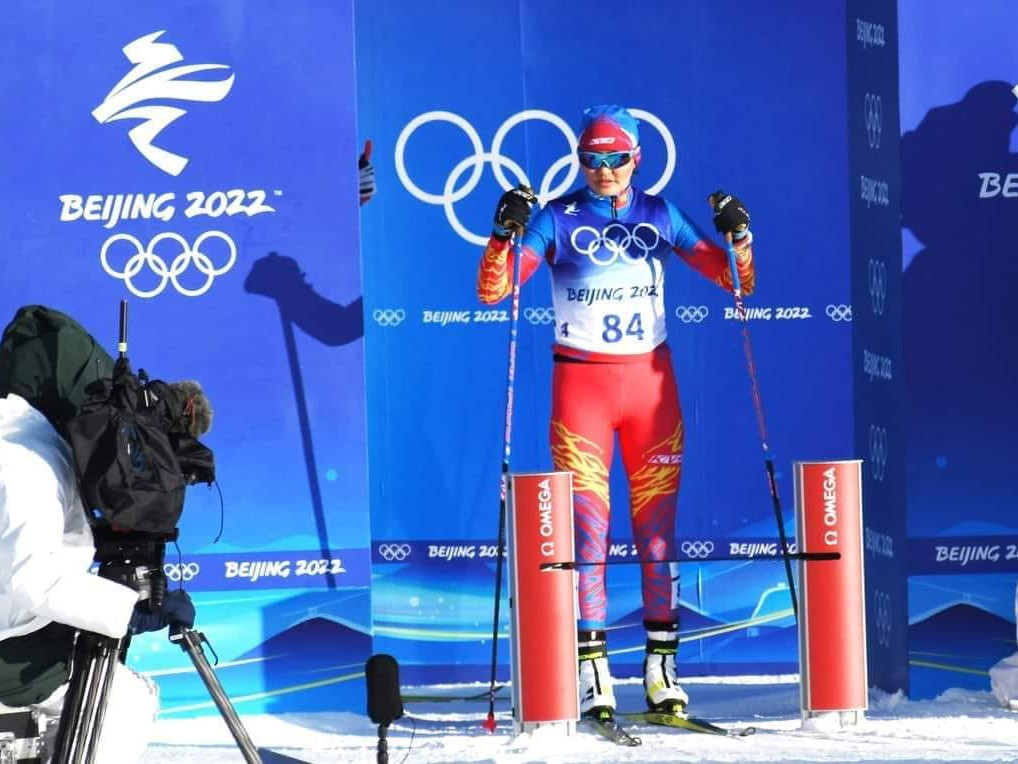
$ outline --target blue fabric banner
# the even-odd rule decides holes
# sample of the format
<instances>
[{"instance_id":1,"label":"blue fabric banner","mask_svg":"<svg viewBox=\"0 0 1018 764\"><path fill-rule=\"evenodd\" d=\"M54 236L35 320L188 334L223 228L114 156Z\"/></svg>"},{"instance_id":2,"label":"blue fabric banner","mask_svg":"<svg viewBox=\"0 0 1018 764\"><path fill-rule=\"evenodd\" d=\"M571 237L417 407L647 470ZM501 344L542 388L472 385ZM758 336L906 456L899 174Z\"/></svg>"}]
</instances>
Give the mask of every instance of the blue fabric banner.
<instances>
[{"instance_id":1,"label":"blue fabric banner","mask_svg":"<svg viewBox=\"0 0 1018 764\"><path fill-rule=\"evenodd\" d=\"M254 5L231 1L142 4L113 0L84 3L46 1L8 6L0 23L0 93L18 112L0 123L6 195L0 209L0 315L6 323L22 303L46 303L76 316L111 353L116 351L118 301L129 299L129 356L135 366L166 380L194 378L204 385L216 414L206 441L215 452L220 490L191 487L180 527L180 557L170 548L166 568L182 584L193 568L199 624L224 662L242 658L243 666L222 672L228 693L250 696L241 710L360 707L364 689L336 688L338 656L356 665L371 651L365 414L351 2ZM162 634L134 641L129 658L132 667L162 676L164 708L214 709L186 659ZM289 578L249 574L268 560L289 563ZM307 671L323 671L321 686L307 683Z\"/></svg>"},{"instance_id":2,"label":"blue fabric banner","mask_svg":"<svg viewBox=\"0 0 1018 764\"><path fill-rule=\"evenodd\" d=\"M479 259L501 191L526 180L545 201L582 183L573 151L582 108L611 101L630 107L640 119L643 159L634 183L673 201L705 230L712 231L707 195L721 186L746 201L752 216L759 286L749 302L753 348L787 526L792 529L791 460L850 458L853 454L850 285L848 277L847 160L844 15L827 4L731 14L723 6L643 1L625 6L626 23L613 23L620 6L604 2L443 3L439 9L384 0L356 6L358 117L362 134L373 139L380 191L362 215L369 405L370 495L377 568L374 590L376 647L398 655L405 669L441 665L446 676L487 677L495 558L481 555L496 543L507 369L508 305L481 306L474 291ZM678 519L679 543L711 538L716 545L777 537L741 336L731 297L675 259L666 270L669 339L684 413L686 445ZM683 655L684 671L699 673L752 665L761 670L792 670L797 659L791 607L781 564L718 563L682 571L682 631L747 622L766 609L769 620L755 629L720 628ZM510 467L521 472L550 469L548 434L553 323L547 268L542 267L523 288ZM621 565L609 571L608 617L619 664L639 665L643 641L637 569ZM611 540L623 545L632 541L626 483L619 462L613 468ZM474 559L451 559L438 572L423 555L437 540L474 549ZM411 549L409 560L378 560L378 548L397 555L405 542ZM601 50L589 20L598 20L611 51Z\"/></svg>"},{"instance_id":3,"label":"blue fabric banner","mask_svg":"<svg viewBox=\"0 0 1018 764\"><path fill-rule=\"evenodd\" d=\"M950 1L908 2L899 2L901 95L901 210L903 330L906 353L901 367L910 387L904 412L907 440L909 567L909 645L913 697L934 697L950 686L989 689L988 668L1015 650L1015 537L1018 532L1018 479L1012 454L1018 407L1013 391L1018 365L1013 349L1012 306L1003 294L1018 278L1018 263L1005 241L1018 212L1018 48L1014 43L1018 6L1006 0L991 0L963 9Z\"/></svg>"}]
</instances>

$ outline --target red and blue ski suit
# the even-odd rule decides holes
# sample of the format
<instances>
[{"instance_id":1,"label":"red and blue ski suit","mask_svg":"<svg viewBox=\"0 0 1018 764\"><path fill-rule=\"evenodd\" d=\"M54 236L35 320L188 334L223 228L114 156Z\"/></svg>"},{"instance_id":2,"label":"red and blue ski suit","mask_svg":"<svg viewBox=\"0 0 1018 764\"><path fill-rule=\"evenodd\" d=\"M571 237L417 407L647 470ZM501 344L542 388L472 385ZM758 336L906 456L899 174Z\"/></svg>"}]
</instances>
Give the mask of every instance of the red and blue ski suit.
<instances>
[{"instance_id":1,"label":"red and blue ski suit","mask_svg":"<svg viewBox=\"0 0 1018 764\"><path fill-rule=\"evenodd\" d=\"M727 252L706 238L693 222L669 201L629 188L625 199L600 197L586 187L549 203L533 217L522 241L521 280L526 281L544 259L550 266L556 323L551 422L551 450L555 469L573 472L577 562L601 562L607 558L609 521L609 474L616 432L630 490L630 508L634 538L641 560L674 560L677 499L683 456L684 431L675 378L665 337L664 262L673 252L700 273L731 292L732 281ZM661 563L642 565L642 595L645 621L678 623L678 566ZM509 242L492 236L482 257L477 290L481 301L491 305L510 295L514 256ZM579 629L603 629L606 625L607 604L604 566L579 567ZM755 274L749 235L736 248L739 279L744 295L753 291Z\"/></svg>"}]
</instances>

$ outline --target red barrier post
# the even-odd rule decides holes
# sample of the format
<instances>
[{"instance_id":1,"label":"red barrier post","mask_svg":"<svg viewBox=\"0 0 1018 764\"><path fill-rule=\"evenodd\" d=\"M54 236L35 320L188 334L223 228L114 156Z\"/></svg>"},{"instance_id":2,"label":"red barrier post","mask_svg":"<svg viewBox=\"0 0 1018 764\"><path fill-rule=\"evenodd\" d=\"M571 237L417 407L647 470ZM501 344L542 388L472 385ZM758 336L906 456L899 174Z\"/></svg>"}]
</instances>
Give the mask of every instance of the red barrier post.
<instances>
[{"instance_id":1,"label":"red barrier post","mask_svg":"<svg viewBox=\"0 0 1018 764\"><path fill-rule=\"evenodd\" d=\"M802 552L839 552L841 557L833 561L799 561L799 635L802 719L804 727L816 726L815 719L832 720L837 727L859 723L868 706L862 511L861 460L794 463L797 540Z\"/></svg>"},{"instance_id":2,"label":"red barrier post","mask_svg":"<svg viewBox=\"0 0 1018 764\"><path fill-rule=\"evenodd\" d=\"M577 664L577 630L576 573L572 570L541 570L542 564L574 561L572 473L567 472L511 475L507 518L511 632L512 690L514 725L517 732L529 731L541 726L558 725L566 735L574 734L579 715Z\"/></svg>"}]
</instances>

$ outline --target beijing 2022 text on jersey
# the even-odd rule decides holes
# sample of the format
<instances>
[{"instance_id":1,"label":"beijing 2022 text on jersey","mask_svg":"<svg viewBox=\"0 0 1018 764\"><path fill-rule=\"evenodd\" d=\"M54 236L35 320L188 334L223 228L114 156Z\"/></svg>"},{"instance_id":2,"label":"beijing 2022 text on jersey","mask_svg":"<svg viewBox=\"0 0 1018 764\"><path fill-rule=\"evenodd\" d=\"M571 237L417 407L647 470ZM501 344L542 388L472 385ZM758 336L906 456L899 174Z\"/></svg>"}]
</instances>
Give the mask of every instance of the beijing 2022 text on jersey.
<instances>
[{"instance_id":1,"label":"beijing 2022 text on jersey","mask_svg":"<svg viewBox=\"0 0 1018 764\"><path fill-rule=\"evenodd\" d=\"M523 236L521 278L525 283L544 259L551 268L555 330L551 441L554 467L573 472L577 561L600 562L607 558L609 518L609 474L616 432L630 488L630 507L634 537L641 560L675 559L675 519L683 450L683 424L666 336L664 289L664 261L673 253L725 290L732 291L732 277L726 252L708 239L676 206L661 198L629 188L625 199L600 197L586 187L551 202L535 215ZM643 565L643 607L647 621L678 623L678 567L665 564ZM477 282L480 301L493 305L511 293L514 256L510 242L492 236L485 250ZM605 569L601 566L579 567L579 629L602 629L606 624ZM736 245L740 284L744 294L752 293L755 275L750 234Z\"/></svg>"}]
</instances>

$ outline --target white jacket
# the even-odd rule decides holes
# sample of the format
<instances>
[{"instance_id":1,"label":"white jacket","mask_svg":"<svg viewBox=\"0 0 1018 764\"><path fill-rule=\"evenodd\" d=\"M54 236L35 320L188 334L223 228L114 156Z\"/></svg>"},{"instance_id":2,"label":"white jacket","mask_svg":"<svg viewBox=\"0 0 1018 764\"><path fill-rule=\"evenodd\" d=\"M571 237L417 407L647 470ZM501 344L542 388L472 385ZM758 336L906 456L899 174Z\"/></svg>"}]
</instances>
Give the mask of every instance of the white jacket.
<instances>
[{"instance_id":1,"label":"white jacket","mask_svg":"<svg viewBox=\"0 0 1018 764\"><path fill-rule=\"evenodd\" d=\"M0 640L33 632L54 621L116 638L124 635L138 595L133 589L88 573L96 549L80 498L72 464L70 447L43 416L19 396L0 397Z\"/></svg>"}]
</instances>

